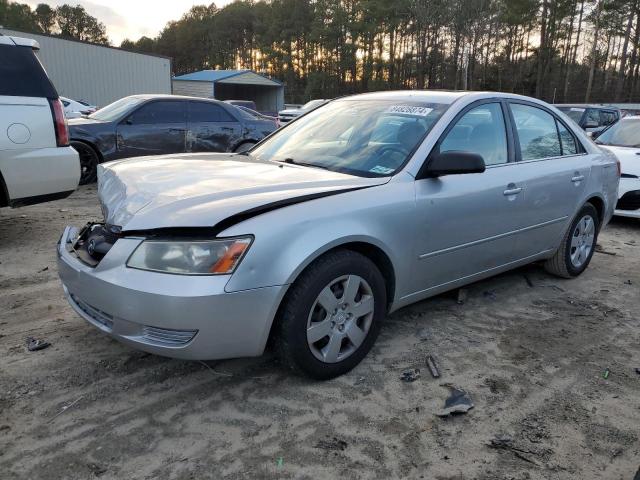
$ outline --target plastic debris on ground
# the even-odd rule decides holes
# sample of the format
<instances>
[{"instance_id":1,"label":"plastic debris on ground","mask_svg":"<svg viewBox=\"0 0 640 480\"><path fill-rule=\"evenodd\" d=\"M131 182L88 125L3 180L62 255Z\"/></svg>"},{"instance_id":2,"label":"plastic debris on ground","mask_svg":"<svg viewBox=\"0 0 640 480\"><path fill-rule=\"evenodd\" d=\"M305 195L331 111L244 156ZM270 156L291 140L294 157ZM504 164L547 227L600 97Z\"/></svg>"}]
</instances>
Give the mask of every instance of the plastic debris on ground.
<instances>
[{"instance_id":1,"label":"plastic debris on ground","mask_svg":"<svg viewBox=\"0 0 640 480\"><path fill-rule=\"evenodd\" d=\"M466 413L475 406L471 398L467 392L461 389L454 387L450 387L450 396L445 401L444 408L435 414L438 416L443 417L458 413Z\"/></svg>"},{"instance_id":2,"label":"plastic debris on ground","mask_svg":"<svg viewBox=\"0 0 640 480\"><path fill-rule=\"evenodd\" d=\"M402 380L406 382L413 382L420 378L420 370L418 369L409 369L402 372L401 379Z\"/></svg>"},{"instance_id":3,"label":"plastic debris on ground","mask_svg":"<svg viewBox=\"0 0 640 480\"><path fill-rule=\"evenodd\" d=\"M27 347L29 351L37 351L42 350L49 347L51 344L45 340L37 339L33 337L27 337L26 341Z\"/></svg>"},{"instance_id":4,"label":"plastic debris on ground","mask_svg":"<svg viewBox=\"0 0 640 480\"><path fill-rule=\"evenodd\" d=\"M435 360L432 355L428 355L426 359L426 362L431 374L433 378L440 378L441 375L438 368L436 363Z\"/></svg>"}]
</instances>

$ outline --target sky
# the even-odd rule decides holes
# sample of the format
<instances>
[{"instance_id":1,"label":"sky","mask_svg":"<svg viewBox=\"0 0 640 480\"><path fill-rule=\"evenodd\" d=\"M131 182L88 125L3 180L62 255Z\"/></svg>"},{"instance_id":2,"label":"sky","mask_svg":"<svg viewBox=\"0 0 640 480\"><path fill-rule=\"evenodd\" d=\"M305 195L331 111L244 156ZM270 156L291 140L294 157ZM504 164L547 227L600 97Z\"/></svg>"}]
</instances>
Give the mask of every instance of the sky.
<instances>
[{"instance_id":1,"label":"sky","mask_svg":"<svg viewBox=\"0 0 640 480\"><path fill-rule=\"evenodd\" d=\"M83 6L87 12L106 25L107 34L113 45L118 46L124 38L136 40L143 35L153 37L159 33L168 21L178 19L194 5L215 3L220 8L233 0L45 0L27 1L23 0L19 3L27 3L34 9L38 3L46 3L55 8L55 7L66 3L74 6L79 4Z\"/></svg>"}]
</instances>

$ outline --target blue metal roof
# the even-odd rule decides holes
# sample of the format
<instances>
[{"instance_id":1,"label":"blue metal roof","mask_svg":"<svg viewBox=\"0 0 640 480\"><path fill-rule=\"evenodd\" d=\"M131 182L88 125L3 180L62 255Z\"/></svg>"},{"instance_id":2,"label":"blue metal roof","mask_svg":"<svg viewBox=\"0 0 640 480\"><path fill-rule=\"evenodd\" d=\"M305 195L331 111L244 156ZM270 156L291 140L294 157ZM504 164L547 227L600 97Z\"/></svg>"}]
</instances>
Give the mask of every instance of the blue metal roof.
<instances>
[{"instance_id":1,"label":"blue metal roof","mask_svg":"<svg viewBox=\"0 0 640 480\"><path fill-rule=\"evenodd\" d=\"M213 82L231 77L245 73L250 72L247 68L242 70L204 70L174 77L173 80L205 81Z\"/></svg>"}]
</instances>

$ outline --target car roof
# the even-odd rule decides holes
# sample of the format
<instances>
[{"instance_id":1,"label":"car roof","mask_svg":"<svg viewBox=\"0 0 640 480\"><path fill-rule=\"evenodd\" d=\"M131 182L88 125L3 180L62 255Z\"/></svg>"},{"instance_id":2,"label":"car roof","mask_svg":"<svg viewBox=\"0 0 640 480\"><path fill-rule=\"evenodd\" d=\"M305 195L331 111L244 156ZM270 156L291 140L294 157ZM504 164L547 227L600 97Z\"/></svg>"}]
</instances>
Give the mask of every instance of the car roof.
<instances>
[{"instance_id":1,"label":"car roof","mask_svg":"<svg viewBox=\"0 0 640 480\"><path fill-rule=\"evenodd\" d=\"M618 108L616 107L606 105L602 104L552 104L557 108L562 108L560 107L568 108L566 107L577 108L592 108L601 109L614 110L618 110Z\"/></svg>"},{"instance_id":2,"label":"car roof","mask_svg":"<svg viewBox=\"0 0 640 480\"><path fill-rule=\"evenodd\" d=\"M40 45L36 40L28 38L12 36L7 36L0 34L0 44L8 45L23 46L29 47L36 51L40 49Z\"/></svg>"},{"instance_id":3,"label":"car roof","mask_svg":"<svg viewBox=\"0 0 640 480\"><path fill-rule=\"evenodd\" d=\"M178 95L166 94L135 94L124 98L136 98L144 100L159 99L171 99L190 100L205 101L219 103L224 103L222 101L210 98L199 97Z\"/></svg>"},{"instance_id":4,"label":"car roof","mask_svg":"<svg viewBox=\"0 0 640 480\"><path fill-rule=\"evenodd\" d=\"M349 99L377 99L399 101L420 101L436 103L450 104L462 98L467 98L471 101L496 98L500 98L516 100L520 100L547 105L544 101L531 97L516 94L488 91L432 90L400 90L396 91L389 91L366 93L349 96L340 98Z\"/></svg>"}]
</instances>

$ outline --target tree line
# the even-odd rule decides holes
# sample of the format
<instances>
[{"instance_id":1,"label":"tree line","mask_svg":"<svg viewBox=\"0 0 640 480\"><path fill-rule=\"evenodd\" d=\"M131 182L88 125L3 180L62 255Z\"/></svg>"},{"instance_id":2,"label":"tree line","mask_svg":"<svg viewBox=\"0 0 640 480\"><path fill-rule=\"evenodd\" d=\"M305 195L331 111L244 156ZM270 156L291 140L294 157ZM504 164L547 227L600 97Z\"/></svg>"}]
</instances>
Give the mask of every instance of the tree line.
<instances>
[{"instance_id":1,"label":"tree line","mask_svg":"<svg viewBox=\"0 0 640 480\"><path fill-rule=\"evenodd\" d=\"M29 5L0 0L0 26L27 32L50 34L66 38L106 45L110 44L107 35L105 25L92 16L80 5L72 6L66 4L53 8L47 4L38 4L34 10Z\"/></svg>"},{"instance_id":2,"label":"tree line","mask_svg":"<svg viewBox=\"0 0 640 480\"><path fill-rule=\"evenodd\" d=\"M295 102L374 90L414 88L493 90L519 93L557 102L640 102L640 0L250 0L239 0L220 8L213 4L193 7L178 20L170 21L156 37L122 41L121 48L170 56L175 75L206 69L248 68L285 82L287 99Z\"/></svg>"}]
</instances>

